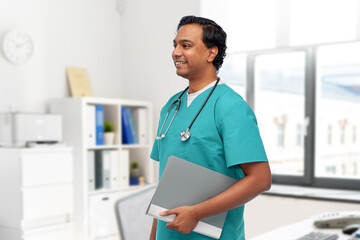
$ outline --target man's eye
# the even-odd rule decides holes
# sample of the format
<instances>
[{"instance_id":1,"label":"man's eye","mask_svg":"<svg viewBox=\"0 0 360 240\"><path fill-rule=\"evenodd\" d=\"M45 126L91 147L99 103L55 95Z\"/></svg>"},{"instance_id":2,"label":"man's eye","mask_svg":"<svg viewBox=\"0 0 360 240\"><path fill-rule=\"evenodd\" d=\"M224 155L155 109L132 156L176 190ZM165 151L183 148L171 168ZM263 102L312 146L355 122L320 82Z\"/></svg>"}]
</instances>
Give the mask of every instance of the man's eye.
<instances>
[{"instance_id":1,"label":"man's eye","mask_svg":"<svg viewBox=\"0 0 360 240\"><path fill-rule=\"evenodd\" d=\"M192 46L188 45L184 44L186 45L183 45L184 48L190 48Z\"/></svg>"}]
</instances>

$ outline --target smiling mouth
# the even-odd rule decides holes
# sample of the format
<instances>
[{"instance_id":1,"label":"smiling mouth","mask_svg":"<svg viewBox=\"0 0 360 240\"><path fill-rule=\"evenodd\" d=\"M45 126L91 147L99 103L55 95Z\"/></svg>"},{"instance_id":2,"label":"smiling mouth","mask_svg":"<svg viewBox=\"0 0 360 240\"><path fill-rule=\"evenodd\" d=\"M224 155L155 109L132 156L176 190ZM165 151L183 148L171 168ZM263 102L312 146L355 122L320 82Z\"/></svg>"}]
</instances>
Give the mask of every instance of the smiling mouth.
<instances>
[{"instance_id":1,"label":"smiling mouth","mask_svg":"<svg viewBox=\"0 0 360 240\"><path fill-rule=\"evenodd\" d=\"M175 62L175 64L176 66L186 64L186 62Z\"/></svg>"}]
</instances>

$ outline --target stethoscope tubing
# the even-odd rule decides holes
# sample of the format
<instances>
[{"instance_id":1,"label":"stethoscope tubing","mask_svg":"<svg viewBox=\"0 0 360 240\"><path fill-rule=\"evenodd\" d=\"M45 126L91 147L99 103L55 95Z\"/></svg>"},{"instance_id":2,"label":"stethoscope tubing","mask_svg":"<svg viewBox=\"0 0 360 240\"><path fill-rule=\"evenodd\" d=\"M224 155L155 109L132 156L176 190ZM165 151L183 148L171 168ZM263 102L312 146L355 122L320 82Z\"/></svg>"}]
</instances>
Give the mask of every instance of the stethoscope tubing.
<instances>
[{"instance_id":1,"label":"stethoscope tubing","mask_svg":"<svg viewBox=\"0 0 360 240\"><path fill-rule=\"evenodd\" d=\"M189 88L188 86L170 106L165 117L161 128L158 136L156 136L156 140L159 140L164 139L171 125L174 120L175 116L176 116L181 104L181 98L184 94ZM215 84L212 88L210 92L200 108L195 116L189 125L186 130L182 131L181 136L182 141L186 141L190 136L190 131L189 131L193 124L196 119L204 107L210 97L218 84L220 80L220 78L218 78ZM169 114L172 108L176 103L178 103L175 110L174 114L167 128L163 134L161 134ZM183 132L187 132L189 136L187 138L183 138L182 134Z\"/></svg>"}]
</instances>

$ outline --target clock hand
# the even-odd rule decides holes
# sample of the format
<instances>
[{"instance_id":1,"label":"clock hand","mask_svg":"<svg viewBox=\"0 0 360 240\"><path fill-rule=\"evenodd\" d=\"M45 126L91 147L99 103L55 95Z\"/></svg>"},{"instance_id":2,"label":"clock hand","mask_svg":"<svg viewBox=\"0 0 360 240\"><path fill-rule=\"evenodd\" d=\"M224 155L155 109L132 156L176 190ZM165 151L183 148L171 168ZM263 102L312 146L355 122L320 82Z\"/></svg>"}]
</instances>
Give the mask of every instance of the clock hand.
<instances>
[{"instance_id":1,"label":"clock hand","mask_svg":"<svg viewBox=\"0 0 360 240\"><path fill-rule=\"evenodd\" d=\"M19 48L28 43L29 42L25 41L24 42L17 44L17 48Z\"/></svg>"}]
</instances>

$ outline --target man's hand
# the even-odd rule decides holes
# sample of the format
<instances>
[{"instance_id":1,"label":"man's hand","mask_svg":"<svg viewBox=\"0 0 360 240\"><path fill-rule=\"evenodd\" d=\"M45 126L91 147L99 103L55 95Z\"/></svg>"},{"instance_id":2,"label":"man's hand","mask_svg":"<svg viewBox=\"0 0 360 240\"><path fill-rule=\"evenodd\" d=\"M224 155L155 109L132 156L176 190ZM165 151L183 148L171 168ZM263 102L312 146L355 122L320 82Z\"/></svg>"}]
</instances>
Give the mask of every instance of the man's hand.
<instances>
[{"instance_id":1,"label":"man's hand","mask_svg":"<svg viewBox=\"0 0 360 240\"><path fill-rule=\"evenodd\" d=\"M185 206L181 207L162 212L159 214L162 216L166 216L174 214L176 215L175 219L171 222L167 223L166 227L169 229L172 229L184 234L189 234L197 225L200 220L195 211L193 206Z\"/></svg>"}]
</instances>

